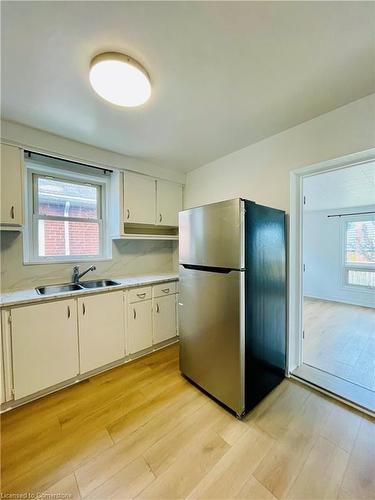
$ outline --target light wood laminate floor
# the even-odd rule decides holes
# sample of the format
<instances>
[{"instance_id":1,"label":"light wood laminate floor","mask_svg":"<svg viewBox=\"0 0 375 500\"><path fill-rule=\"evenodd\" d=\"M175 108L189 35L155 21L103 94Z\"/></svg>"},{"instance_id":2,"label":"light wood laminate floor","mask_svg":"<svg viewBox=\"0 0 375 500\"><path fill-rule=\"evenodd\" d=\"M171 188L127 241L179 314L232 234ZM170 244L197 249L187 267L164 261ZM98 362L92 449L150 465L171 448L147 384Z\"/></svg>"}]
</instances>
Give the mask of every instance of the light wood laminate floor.
<instances>
[{"instance_id":1,"label":"light wood laminate floor","mask_svg":"<svg viewBox=\"0 0 375 500\"><path fill-rule=\"evenodd\" d=\"M296 382L285 380L241 422L219 406L180 376L178 368L178 346L173 346L137 361L102 374L83 383L59 392L2 415L2 492L47 492L51 494L71 494L71 498L122 499L135 497L165 499L185 498L302 499L347 499L374 498L375 491L374 476L374 424L370 419Z\"/></svg>"},{"instance_id":2,"label":"light wood laminate floor","mask_svg":"<svg viewBox=\"0 0 375 500\"><path fill-rule=\"evenodd\" d=\"M303 362L370 390L375 391L375 310L371 308L317 299L304 298L304 323L305 337L303 345Z\"/></svg>"}]
</instances>

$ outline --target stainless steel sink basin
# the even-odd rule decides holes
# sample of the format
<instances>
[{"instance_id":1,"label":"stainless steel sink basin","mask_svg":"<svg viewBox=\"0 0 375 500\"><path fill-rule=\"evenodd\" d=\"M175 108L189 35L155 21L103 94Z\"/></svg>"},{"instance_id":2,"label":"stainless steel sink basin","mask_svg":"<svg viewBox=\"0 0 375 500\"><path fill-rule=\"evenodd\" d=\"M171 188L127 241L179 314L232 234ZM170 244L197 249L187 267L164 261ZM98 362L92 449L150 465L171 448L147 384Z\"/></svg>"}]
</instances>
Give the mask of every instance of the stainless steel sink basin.
<instances>
[{"instance_id":1,"label":"stainless steel sink basin","mask_svg":"<svg viewBox=\"0 0 375 500\"><path fill-rule=\"evenodd\" d=\"M41 286L36 288L37 293L41 295L58 294L58 293L82 290L83 288L81 285L73 283L69 283L71 284L53 285Z\"/></svg>"},{"instance_id":2,"label":"stainless steel sink basin","mask_svg":"<svg viewBox=\"0 0 375 500\"><path fill-rule=\"evenodd\" d=\"M114 286L119 285L117 281L103 279L101 280L83 281L79 283L72 283L57 285L49 285L37 287L36 290L40 295L45 295L56 294L64 292L77 291L87 289L94 289L98 288Z\"/></svg>"},{"instance_id":3,"label":"stainless steel sink basin","mask_svg":"<svg viewBox=\"0 0 375 500\"><path fill-rule=\"evenodd\" d=\"M101 280L96 280L84 281L80 282L80 285L84 288L97 288L120 285L117 281L103 279Z\"/></svg>"}]
</instances>

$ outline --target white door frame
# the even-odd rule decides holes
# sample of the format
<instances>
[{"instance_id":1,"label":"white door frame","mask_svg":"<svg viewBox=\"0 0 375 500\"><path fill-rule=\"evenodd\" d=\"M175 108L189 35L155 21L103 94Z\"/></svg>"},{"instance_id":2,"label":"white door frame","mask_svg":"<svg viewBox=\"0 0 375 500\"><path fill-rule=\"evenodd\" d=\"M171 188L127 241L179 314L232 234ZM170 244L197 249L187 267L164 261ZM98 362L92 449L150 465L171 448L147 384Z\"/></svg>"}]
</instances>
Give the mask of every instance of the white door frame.
<instances>
[{"instance_id":1,"label":"white door frame","mask_svg":"<svg viewBox=\"0 0 375 500\"><path fill-rule=\"evenodd\" d=\"M290 174L290 235L289 240L290 244L289 251L289 298L287 368L288 377L296 368L302 364L302 332L303 310L303 252L302 239L303 209L303 195L302 182L304 177L317 174L326 171L335 170L366 162L371 160L375 160L375 147L367 150L318 163L292 171Z\"/></svg>"}]
</instances>

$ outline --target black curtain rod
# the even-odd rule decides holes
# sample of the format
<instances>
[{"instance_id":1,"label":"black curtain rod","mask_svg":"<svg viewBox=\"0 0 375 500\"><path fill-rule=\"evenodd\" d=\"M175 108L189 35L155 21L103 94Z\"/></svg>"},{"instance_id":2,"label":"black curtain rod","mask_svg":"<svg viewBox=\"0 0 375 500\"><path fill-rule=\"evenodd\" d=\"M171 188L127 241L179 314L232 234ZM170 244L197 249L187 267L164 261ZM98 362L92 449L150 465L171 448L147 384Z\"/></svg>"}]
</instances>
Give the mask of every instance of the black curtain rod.
<instances>
[{"instance_id":1,"label":"black curtain rod","mask_svg":"<svg viewBox=\"0 0 375 500\"><path fill-rule=\"evenodd\" d=\"M327 217L331 218L335 217L352 216L357 215L374 214L375 212L375 211L366 211L368 212L364 212L350 213L342 214L328 215Z\"/></svg>"},{"instance_id":2,"label":"black curtain rod","mask_svg":"<svg viewBox=\"0 0 375 500\"><path fill-rule=\"evenodd\" d=\"M90 165L80 162L72 160L62 159L64 158L58 158L51 155L44 154L31 151L27 150L25 150L25 151L30 159L31 155L36 155L44 157L67 162L79 165L86 167L103 171L105 174L108 173L113 173L113 170L109 169Z\"/></svg>"}]
</instances>

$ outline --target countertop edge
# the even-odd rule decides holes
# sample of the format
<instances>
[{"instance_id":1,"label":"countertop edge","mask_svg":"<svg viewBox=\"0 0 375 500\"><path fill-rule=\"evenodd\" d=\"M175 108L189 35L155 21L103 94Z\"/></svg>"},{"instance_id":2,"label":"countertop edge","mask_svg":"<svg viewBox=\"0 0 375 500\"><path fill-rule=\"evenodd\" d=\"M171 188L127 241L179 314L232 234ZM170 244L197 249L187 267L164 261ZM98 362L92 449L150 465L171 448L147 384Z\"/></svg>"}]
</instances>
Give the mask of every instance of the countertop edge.
<instances>
[{"instance_id":1,"label":"countertop edge","mask_svg":"<svg viewBox=\"0 0 375 500\"><path fill-rule=\"evenodd\" d=\"M0 309L8 308L12 306L16 306L39 302L48 302L54 300L71 298L113 291L124 290L135 287L155 284L173 281L178 281L179 275L174 273L168 274L163 275L163 274L140 276L130 276L126 278L109 278L119 282L119 285L99 288L97 289L90 289L65 292L43 296L38 294L35 289L30 289L11 292L0 295Z\"/></svg>"}]
</instances>

